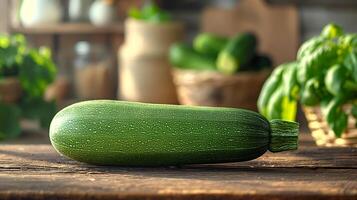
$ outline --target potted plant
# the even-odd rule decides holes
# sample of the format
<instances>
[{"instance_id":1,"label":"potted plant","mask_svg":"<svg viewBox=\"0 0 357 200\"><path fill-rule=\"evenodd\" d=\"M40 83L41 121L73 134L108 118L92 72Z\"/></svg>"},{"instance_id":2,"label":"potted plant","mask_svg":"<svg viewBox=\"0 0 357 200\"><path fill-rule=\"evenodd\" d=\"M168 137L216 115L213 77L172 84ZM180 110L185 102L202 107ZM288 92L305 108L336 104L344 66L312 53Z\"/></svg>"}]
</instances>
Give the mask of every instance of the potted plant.
<instances>
[{"instance_id":1,"label":"potted plant","mask_svg":"<svg viewBox=\"0 0 357 200\"><path fill-rule=\"evenodd\" d=\"M46 87L54 80L56 69L51 57L51 53L49 49L45 48L36 49L34 48L28 48L24 36L20 35L14 35L10 36L2 35L0 37L0 139L10 138L18 136L21 131L19 123L20 118L24 118L37 119L43 127L47 127L55 111L55 102L47 102L43 100L43 97Z\"/></svg>"},{"instance_id":2,"label":"potted plant","mask_svg":"<svg viewBox=\"0 0 357 200\"><path fill-rule=\"evenodd\" d=\"M270 73L270 68L272 64L270 58L261 54L256 51L257 44L257 40L254 34L250 33L238 33L234 38L228 38L209 33L201 33L194 38L193 47L183 43L177 43L172 46L170 52L170 59L172 66L174 66L173 74L180 104L210 106L237 107L256 110L256 101L264 81Z\"/></svg>"},{"instance_id":3,"label":"potted plant","mask_svg":"<svg viewBox=\"0 0 357 200\"><path fill-rule=\"evenodd\" d=\"M170 71L170 64L168 60L168 51L171 44L180 40L183 38L183 24L173 21L168 13L162 10L156 5L152 3L148 3L140 10L136 8L132 8L129 12L129 17L125 21L125 40L120 49L119 56L120 63L119 74L120 85L119 83L119 95L121 99L136 101L159 103L177 103L177 98Z\"/></svg>"},{"instance_id":4,"label":"potted plant","mask_svg":"<svg viewBox=\"0 0 357 200\"><path fill-rule=\"evenodd\" d=\"M259 111L269 119L280 118L288 120L295 120L298 100L303 105L303 109L309 122L309 126L318 145L333 146L335 145L344 146L348 145L357 146L357 129L355 128L357 115L357 34L345 34L341 27L334 24L330 24L324 27L320 35L314 37L303 43L298 52L296 61L278 66L269 78L265 83L260 95L258 103Z\"/></svg>"}]
</instances>

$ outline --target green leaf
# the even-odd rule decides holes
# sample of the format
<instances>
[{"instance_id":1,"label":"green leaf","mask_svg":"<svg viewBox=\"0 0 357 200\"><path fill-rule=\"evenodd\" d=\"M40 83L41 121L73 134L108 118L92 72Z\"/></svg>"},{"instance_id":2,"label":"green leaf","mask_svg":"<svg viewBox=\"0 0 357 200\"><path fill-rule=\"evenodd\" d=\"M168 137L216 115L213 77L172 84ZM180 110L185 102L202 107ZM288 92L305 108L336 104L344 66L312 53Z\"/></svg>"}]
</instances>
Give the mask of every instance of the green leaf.
<instances>
[{"instance_id":1,"label":"green leaf","mask_svg":"<svg viewBox=\"0 0 357 200\"><path fill-rule=\"evenodd\" d=\"M31 97L41 97L49 84L53 82L56 72L56 68L51 58L49 49L44 48L39 50L32 49L29 53L25 55L22 65L20 66L20 70L19 77L23 88L27 94Z\"/></svg>"},{"instance_id":2,"label":"green leaf","mask_svg":"<svg viewBox=\"0 0 357 200\"><path fill-rule=\"evenodd\" d=\"M282 79L282 75L285 67L285 65L281 65L277 67L276 67L272 73L269 77L265 82L260 93L257 104L259 112L263 115L263 116L268 117L268 105L272 95L277 89L281 83Z\"/></svg>"},{"instance_id":3,"label":"green leaf","mask_svg":"<svg viewBox=\"0 0 357 200\"><path fill-rule=\"evenodd\" d=\"M19 123L20 116L21 114L20 110L17 106L8 104L0 103L0 140L17 137L20 133L21 131Z\"/></svg>"},{"instance_id":4,"label":"green leaf","mask_svg":"<svg viewBox=\"0 0 357 200\"><path fill-rule=\"evenodd\" d=\"M332 94L336 96L344 92L343 89L344 83L347 77L347 72L345 68L343 66L339 65L335 65L329 69L325 77L325 85L328 91Z\"/></svg>"},{"instance_id":5,"label":"green leaf","mask_svg":"<svg viewBox=\"0 0 357 200\"><path fill-rule=\"evenodd\" d=\"M336 136L336 137L340 137L347 127L348 123L348 115L344 112L342 108L344 100L343 98L339 97L335 97L329 102L327 106L324 110L325 118L330 127L334 132Z\"/></svg>"},{"instance_id":6,"label":"green leaf","mask_svg":"<svg viewBox=\"0 0 357 200\"><path fill-rule=\"evenodd\" d=\"M322 36L327 38L332 39L337 37L343 35L343 29L339 26L333 23L326 25L323 29L321 33Z\"/></svg>"},{"instance_id":7,"label":"green leaf","mask_svg":"<svg viewBox=\"0 0 357 200\"><path fill-rule=\"evenodd\" d=\"M160 9L153 1L150 1L144 5L140 11L139 9L134 7L129 9L128 16L129 14L129 17L140 20L143 20L147 22L158 23L169 21L171 20L171 15L167 12Z\"/></svg>"},{"instance_id":8,"label":"green leaf","mask_svg":"<svg viewBox=\"0 0 357 200\"><path fill-rule=\"evenodd\" d=\"M302 88L300 96L300 100L303 105L312 106L317 105L320 101L321 99L318 92L319 84L319 82L317 78L313 78L308 80L303 88Z\"/></svg>"},{"instance_id":9,"label":"green leaf","mask_svg":"<svg viewBox=\"0 0 357 200\"><path fill-rule=\"evenodd\" d=\"M142 12L143 19L147 19L146 20L160 12L160 8L154 3L151 1L148 2L150 3L145 4L142 9L141 14Z\"/></svg>"},{"instance_id":10,"label":"green leaf","mask_svg":"<svg viewBox=\"0 0 357 200\"><path fill-rule=\"evenodd\" d=\"M287 96L289 99L290 100L297 100L299 91L299 86L297 80L297 72L298 66L297 62L292 62L287 64L285 65L287 65L285 70L283 74L284 92L286 97Z\"/></svg>"},{"instance_id":11,"label":"green leaf","mask_svg":"<svg viewBox=\"0 0 357 200\"><path fill-rule=\"evenodd\" d=\"M317 36L305 42L300 48L298 52L297 57L300 66L298 72L298 81L301 85L305 85L306 81L314 77L323 76L330 66L340 62L340 45L334 40L319 36Z\"/></svg>"},{"instance_id":12,"label":"green leaf","mask_svg":"<svg viewBox=\"0 0 357 200\"><path fill-rule=\"evenodd\" d=\"M273 93L270 98L267 107L267 119L271 120L272 119L282 119L283 108L284 90L283 85L281 85L277 87L277 88Z\"/></svg>"},{"instance_id":13,"label":"green leaf","mask_svg":"<svg viewBox=\"0 0 357 200\"><path fill-rule=\"evenodd\" d=\"M291 121L295 121L296 117L297 109L297 100L293 99L291 99L287 96L285 96L283 97L282 106L282 119L285 120Z\"/></svg>"},{"instance_id":14,"label":"green leaf","mask_svg":"<svg viewBox=\"0 0 357 200\"><path fill-rule=\"evenodd\" d=\"M294 121L296 117L297 105L297 101L295 100L290 100L285 94L283 85L280 85L274 92L271 97L267 106L267 119L271 120L272 119L281 119L290 121Z\"/></svg>"},{"instance_id":15,"label":"green leaf","mask_svg":"<svg viewBox=\"0 0 357 200\"><path fill-rule=\"evenodd\" d=\"M167 12L161 11L157 13L146 18L148 22L159 23L169 21L171 20L171 17L169 13Z\"/></svg>"},{"instance_id":16,"label":"green leaf","mask_svg":"<svg viewBox=\"0 0 357 200\"><path fill-rule=\"evenodd\" d=\"M141 11L137 8L135 7L131 7L133 8L130 8L128 13L129 17L136 19L142 19Z\"/></svg>"},{"instance_id":17,"label":"green leaf","mask_svg":"<svg viewBox=\"0 0 357 200\"><path fill-rule=\"evenodd\" d=\"M348 123L348 115L346 113L342 112L338 112L337 114L336 112L336 116L334 121L329 123L329 124L331 128L334 132L336 136L337 137L341 137L342 133L346 130Z\"/></svg>"},{"instance_id":18,"label":"green leaf","mask_svg":"<svg viewBox=\"0 0 357 200\"><path fill-rule=\"evenodd\" d=\"M344 55L345 55L343 63L350 72L354 81L357 82L357 34L348 34L340 38L340 45L342 46Z\"/></svg>"}]
</instances>

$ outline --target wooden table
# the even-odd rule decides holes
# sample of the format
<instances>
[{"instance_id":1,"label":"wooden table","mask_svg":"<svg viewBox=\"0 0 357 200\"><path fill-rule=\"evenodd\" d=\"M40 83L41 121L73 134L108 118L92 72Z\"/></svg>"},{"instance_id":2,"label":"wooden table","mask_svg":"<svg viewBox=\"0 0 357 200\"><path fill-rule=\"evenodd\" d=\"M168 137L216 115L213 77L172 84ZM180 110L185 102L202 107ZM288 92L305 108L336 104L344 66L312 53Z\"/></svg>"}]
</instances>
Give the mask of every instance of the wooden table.
<instances>
[{"instance_id":1,"label":"wooden table","mask_svg":"<svg viewBox=\"0 0 357 200\"><path fill-rule=\"evenodd\" d=\"M253 161L227 164L207 165L196 165L179 168L137 168L103 167L93 166L80 163L61 156L47 143L48 139L43 142L36 141L43 144L23 144L28 142L5 143L0 145L0 199L116 199L250 199L312 199L316 200L337 199L357 199L357 148L317 148L308 134L302 134L300 138L300 147L298 151L278 153L267 153L260 158Z\"/></svg>"}]
</instances>

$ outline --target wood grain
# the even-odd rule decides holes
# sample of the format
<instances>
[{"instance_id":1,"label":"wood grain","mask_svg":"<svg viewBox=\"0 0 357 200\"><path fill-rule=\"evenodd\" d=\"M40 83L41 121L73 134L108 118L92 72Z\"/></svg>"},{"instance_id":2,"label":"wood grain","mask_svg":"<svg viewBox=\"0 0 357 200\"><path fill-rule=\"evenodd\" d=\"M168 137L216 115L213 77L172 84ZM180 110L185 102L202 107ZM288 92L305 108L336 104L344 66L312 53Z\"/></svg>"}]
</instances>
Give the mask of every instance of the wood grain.
<instances>
[{"instance_id":1,"label":"wood grain","mask_svg":"<svg viewBox=\"0 0 357 200\"><path fill-rule=\"evenodd\" d=\"M121 199L267 199L357 199L357 148L319 148L314 146L310 135L303 134L301 138L300 147L297 151L282 153L267 153L263 156L253 161L236 163L208 165L194 165L178 167L156 168L129 168L96 166L79 163L61 156L48 144L33 145L29 144L0 144L0 199Z\"/></svg>"}]
</instances>

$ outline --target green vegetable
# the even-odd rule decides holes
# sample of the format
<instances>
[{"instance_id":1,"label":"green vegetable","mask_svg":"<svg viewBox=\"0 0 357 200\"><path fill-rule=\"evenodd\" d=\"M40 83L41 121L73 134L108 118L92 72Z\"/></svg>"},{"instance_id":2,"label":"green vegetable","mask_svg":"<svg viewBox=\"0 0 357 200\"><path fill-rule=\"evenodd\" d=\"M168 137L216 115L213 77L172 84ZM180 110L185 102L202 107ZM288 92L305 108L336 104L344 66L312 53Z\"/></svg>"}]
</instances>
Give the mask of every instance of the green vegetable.
<instances>
[{"instance_id":1,"label":"green vegetable","mask_svg":"<svg viewBox=\"0 0 357 200\"><path fill-rule=\"evenodd\" d=\"M75 160L88 163L102 165L137 166L156 166L179 165L201 163L210 163L244 161L250 160L258 157L268 150L275 152L297 149L298 123L279 120L268 121L262 116L257 113L243 109L227 108L182 106L174 105L151 104L104 100L97 100L78 103L65 108L56 115L51 123L50 132L51 143L58 152Z\"/></svg>"},{"instance_id":2,"label":"green vegetable","mask_svg":"<svg viewBox=\"0 0 357 200\"><path fill-rule=\"evenodd\" d=\"M302 89L300 99L301 103L308 106L314 106L318 104L321 100L321 99L318 93L319 83L319 81L315 78L311 78L313 79L308 80L304 88Z\"/></svg>"},{"instance_id":3,"label":"green vegetable","mask_svg":"<svg viewBox=\"0 0 357 200\"><path fill-rule=\"evenodd\" d=\"M145 4L141 10L138 10L140 9L134 7L130 9L129 8L128 16L134 19L141 20L148 22L155 23L159 23L166 22L171 20L171 17L169 13L165 11L160 9L156 4L151 1L149 1L149 2Z\"/></svg>"},{"instance_id":4,"label":"green vegetable","mask_svg":"<svg viewBox=\"0 0 357 200\"><path fill-rule=\"evenodd\" d=\"M244 34L239 34L232 38L221 51L218 56L217 61L217 69L221 72L228 75L233 74L239 70L242 67L249 63L249 62L253 57L255 53L257 43L257 39L253 34L249 33L242 33Z\"/></svg>"},{"instance_id":5,"label":"green vegetable","mask_svg":"<svg viewBox=\"0 0 357 200\"><path fill-rule=\"evenodd\" d=\"M183 69L202 70L215 70L216 68L215 63L215 59L209 56L201 54L197 52L191 47L185 44L181 43L176 43L171 46L169 54L169 58L172 65L175 67Z\"/></svg>"},{"instance_id":6,"label":"green vegetable","mask_svg":"<svg viewBox=\"0 0 357 200\"><path fill-rule=\"evenodd\" d=\"M50 50L47 48L41 48L38 50L32 49L23 57L23 61L20 66L19 73L19 78L21 82L22 88L32 97L42 97L48 85L54 81L56 70L55 64L53 63Z\"/></svg>"},{"instance_id":7,"label":"green vegetable","mask_svg":"<svg viewBox=\"0 0 357 200\"><path fill-rule=\"evenodd\" d=\"M263 86L258 99L257 106L259 111L262 115L266 117L268 114L267 108L270 98L275 90L278 88L281 83L282 79L282 75L284 70L284 66L282 65L277 67L266 81Z\"/></svg>"},{"instance_id":8,"label":"green vegetable","mask_svg":"<svg viewBox=\"0 0 357 200\"><path fill-rule=\"evenodd\" d=\"M213 57L216 57L220 51L224 48L228 41L228 38L220 36L210 33L200 33L202 34L198 34L194 39L193 44L195 50L200 53L209 55Z\"/></svg>"},{"instance_id":9,"label":"green vegetable","mask_svg":"<svg viewBox=\"0 0 357 200\"><path fill-rule=\"evenodd\" d=\"M296 100L290 100L288 96L285 95L283 86L279 86L273 93L271 97L267 106L267 113L266 117L269 119L283 119L291 121L294 121L296 116L297 108L297 104Z\"/></svg>"},{"instance_id":10,"label":"green vegetable","mask_svg":"<svg viewBox=\"0 0 357 200\"><path fill-rule=\"evenodd\" d=\"M295 118L297 107L297 103L295 98L297 94L298 89L296 83L296 63L292 62L278 66L273 72L272 74L264 84L258 99L258 109L260 113L269 119L277 119L294 120Z\"/></svg>"},{"instance_id":11,"label":"green vegetable","mask_svg":"<svg viewBox=\"0 0 357 200\"><path fill-rule=\"evenodd\" d=\"M323 29L321 33L321 36L331 39L333 39L339 36L343 35L343 31L341 27L335 24L331 23L331 24L326 25Z\"/></svg>"},{"instance_id":12,"label":"green vegetable","mask_svg":"<svg viewBox=\"0 0 357 200\"><path fill-rule=\"evenodd\" d=\"M285 64L285 69L282 77L283 77L284 96L286 96L290 99L288 100L296 100L298 96L299 88L298 82L297 79L297 75L298 67L299 67L297 62L292 62Z\"/></svg>"},{"instance_id":13,"label":"green vegetable","mask_svg":"<svg viewBox=\"0 0 357 200\"><path fill-rule=\"evenodd\" d=\"M342 105L343 99L338 97L337 97L333 99L327 104L327 108L324 109L325 113L325 118L328 123L330 127L334 132L337 137L340 137L341 135L345 130L347 126L348 121L348 117L346 113L342 110Z\"/></svg>"},{"instance_id":14,"label":"green vegetable","mask_svg":"<svg viewBox=\"0 0 357 200\"><path fill-rule=\"evenodd\" d=\"M285 66L278 78L273 75L268 79L264 86L258 101L259 111L269 119L292 119L293 115L288 114L296 111L296 101L299 100L304 106L316 106L320 105L324 111L324 115L329 126L334 132L336 137L340 137L347 127L348 115L354 116L353 108L351 113L343 109L346 104L354 104L357 100L357 34L344 34L342 28L334 24L330 24L325 26L320 35L316 36L305 42L300 48L297 54L297 61L289 67Z\"/></svg>"},{"instance_id":15,"label":"green vegetable","mask_svg":"<svg viewBox=\"0 0 357 200\"><path fill-rule=\"evenodd\" d=\"M340 37L340 42L343 47L345 58L343 63L350 72L355 83L356 81L357 83L357 34L346 34L346 35Z\"/></svg>"},{"instance_id":16,"label":"green vegetable","mask_svg":"<svg viewBox=\"0 0 357 200\"><path fill-rule=\"evenodd\" d=\"M20 35L13 35L9 36L5 35L0 35L0 79L4 79L8 77L15 77L20 80L21 87L23 91L19 102L15 102L12 104L5 104L1 102L0 116L8 116L7 120L0 120L0 139L9 138L16 136L20 133L19 118L27 118L38 119L43 127L49 127L49 120L54 116L55 108L55 104L52 102L45 102L43 99L44 92L48 85L53 82L56 72L56 68L51 57L51 53L49 49L43 47L38 49L28 48L24 36ZM27 114L31 112L31 116Z\"/></svg>"},{"instance_id":17,"label":"green vegetable","mask_svg":"<svg viewBox=\"0 0 357 200\"><path fill-rule=\"evenodd\" d=\"M300 69L298 72L298 82L302 85L308 80L314 77L318 76L323 75L329 67L337 63L338 55L338 46L332 41L322 37L318 37L312 39L306 43L299 49L298 56L298 60L300 64Z\"/></svg>"},{"instance_id":18,"label":"green vegetable","mask_svg":"<svg viewBox=\"0 0 357 200\"><path fill-rule=\"evenodd\" d=\"M343 90L343 86L345 79L347 75L347 71L343 66L339 65L335 65L329 69L325 77L325 84L328 91L334 95L339 95L339 93Z\"/></svg>"}]
</instances>

